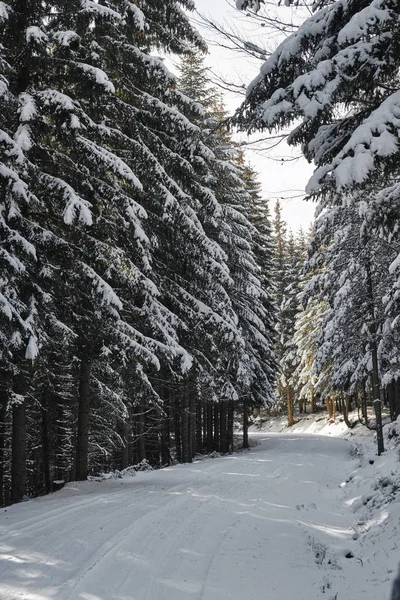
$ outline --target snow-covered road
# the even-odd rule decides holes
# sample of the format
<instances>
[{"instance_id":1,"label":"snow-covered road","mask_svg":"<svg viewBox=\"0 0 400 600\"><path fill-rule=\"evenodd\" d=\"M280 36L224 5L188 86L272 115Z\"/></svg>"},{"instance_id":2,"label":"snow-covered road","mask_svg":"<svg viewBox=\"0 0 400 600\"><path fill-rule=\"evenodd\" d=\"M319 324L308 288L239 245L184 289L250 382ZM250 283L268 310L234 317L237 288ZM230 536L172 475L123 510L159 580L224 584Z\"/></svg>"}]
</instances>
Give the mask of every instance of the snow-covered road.
<instances>
[{"instance_id":1,"label":"snow-covered road","mask_svg":"<svg viewBox=\"0 0 400 600\"><path fill-rule=\"evenodd\" d=\"M259 435L257 447L240 454L142 474L130 479L72 484L57 494L0 510L0 599L5 600L214 600L387 600L390 576L386 587L374 582L362 558L351 527L355 519L346 490L340 483L355 467L345 440L303 435ZM355 558L344 557L351 550Z\"/></svg>"}]
</instances>

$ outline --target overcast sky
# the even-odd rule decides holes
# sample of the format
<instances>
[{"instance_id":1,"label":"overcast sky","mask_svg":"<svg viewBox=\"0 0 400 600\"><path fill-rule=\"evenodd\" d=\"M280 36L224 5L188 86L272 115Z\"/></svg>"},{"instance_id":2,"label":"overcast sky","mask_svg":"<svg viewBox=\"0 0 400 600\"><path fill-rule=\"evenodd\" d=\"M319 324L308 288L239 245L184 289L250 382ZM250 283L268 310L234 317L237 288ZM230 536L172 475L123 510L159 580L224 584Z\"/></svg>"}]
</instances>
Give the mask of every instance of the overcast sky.
<instances>
[{"instance_id":1,"label":"overcast sky","mask_svg":"<svg viewBox=\"0 0 400 600\"><path fill-rule=\"evenodd\" d=\"M246 152L248 159L259 174L259 179L262 184L263 192L269 203L272 210L277 198L281 198L284 217L291 228L297 229L301 226L307 229L313 218L315 205L303 200L305 186L312 172L312 167L302 158L295 160L291 160L300 154L300 150L289 148L286 144L282 144L272 151L255 152L250 150ZM258 73L261 63L254 59L249 59L240 54L222 48L216 35L203 27L196 20L196 25L208 42L209 52L207 62L213 72L221 76L226 80L233 81L247 85ZM257 44L261 32L263 45L273 49L279 42L279 38L273 32L258 28L244 20L239 13L231 8L232 0L195 0L198 11L218 22L233 26L237 29L245 29L250 37L254 36L254 40ZM240 95L224 94L225 102L231 112L240 104ZM246 141L246 136L241 136L241 141ZM280 11L287 11L291 9L279 8Z\"/></svg>"}]
</instances>

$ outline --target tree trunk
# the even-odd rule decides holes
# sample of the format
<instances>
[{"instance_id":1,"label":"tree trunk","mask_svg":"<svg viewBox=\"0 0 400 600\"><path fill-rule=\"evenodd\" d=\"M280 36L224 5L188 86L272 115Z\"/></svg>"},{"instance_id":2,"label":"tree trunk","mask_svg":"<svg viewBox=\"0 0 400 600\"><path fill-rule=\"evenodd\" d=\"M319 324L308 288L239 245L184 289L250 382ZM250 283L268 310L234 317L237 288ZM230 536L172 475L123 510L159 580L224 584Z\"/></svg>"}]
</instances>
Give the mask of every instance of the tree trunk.
<instances>
[{"instance_id":1,"label":"tree trunk","mask_svg":"<svg viewBox=\"0 0 400 600\"><path fill-rule=\"evenodd\" d=\"M226 453L228 450L227 422L227 404L225 400L220 403L220 445L222 453Z\"/></svg>"},{"instance_id":2,"label":"tree trunk","mask_svg":"<svg viewBox=\"0 0 400 600\"><path fill-rule=\"evenodd\" d=\"M213 407L212 405L209 401L206 408L207 412L207 436L206 443L207 451L208 453L212 452L214 448L213 443Z\"/></svg>"},{"instance_id":3,"label":"tree trunk","mask_svg":"<svg viewBox=\"0 0 400 600\"><path fill-rule=\"evenodd\" d=\"M128 429L129 433L128 438L129 439L128 446L128 465L135 464L134 458L134 454L135 450L134 451L135 444L134 439L135 431L133 423L133 416L134 418L132 407L128 405L128 414L129 412L128 421Z\"/></svg>"},{"instance_id":4,"label":"tree trunk","mask_svg":"<svg viewBox=\"0 0 400 600\"><path fill-rule=\"evenodd\" d=\"M344 420L346 425L349 429L353 428L355 423L351 423L348 417L349 407L349 403L350 399L348 395L344 395L342 390L341 395L341 402L343 413Z\"/></svg>"},{"instance_id":5,"label":"tree trunk","mask_svg":"<svg viewBox=\"0 0 400 600\"><path fill-rule=\"evenodd\" d=\"M26 450L26 407L25 402L13 406L12 411L12 451L11 474L11 503L19 502L23 499L27 492Z\"/></svg>"},{"instance_id":6,"label":"tree trunk","mask_svg":"<svg viewBox=\"0 0 400 600\"><path fill-rule=\"evenodd\" d=\"M311 390L310 405L311 403L311 411L312 413L316 413L316 405L314 392L315 391Z\"/></svg>"},{"instance_id":7,"label":"tree trunk","mask_svg":"<svg viewBox=\"0 0 400 600\"><path fill-rule=\"evenodd\" d=\"M215 402L213 406L214 422L214 450L216 451L220 451L220 434L219 413L219 405Z\"/></svg>"},{"instance_id":8,"label":"tree trunk","mask_svg":"<svg viewBox=\"0 0 400 600\"><path fill-rule=\"evenodd\" d=\"M384 451L383 429L382 424L382 410L381 401L379 397L374 400L374 407L376 419L377 444L378 456L380 456Z\"/></svg>"},{"instance_id":9,"label":"tree trunk","mask_svg":"<svg viewBox=\"0 0 400 600\"><path fill-rule=\"evenodd\" d=\"M64 408L61 399L53 393L51 401L55 406L55 415L56 419L55 430L55 449L54 472L54 480L62 480L66 479L67 467L65 456L66 436L64 424L65 419ZM73 461L72 470L70 473L70 480L75 480L75 462Z\"/></svg>"},{"instance_id":10,"label":"tree trunk","mask_svg":"<svg viewBox=\"0 0 400 600\"><path fill-rule=\"evenodd\" d=\"M380 395L380 384L378 359L377 340L377 329L375 317L373 288L372 283L372 278L369 261L366 266L367 280L367 292L369 300L369 309L371 322L370 325L371 345L372 367L372 382L373 402L376 420L377 445L378 457L384 452L384 447L382 423L382 405Z\"/></svg>"},{"instance_id":11,"label":"tree trunk","mask_svg":"<svg viewBox=\"0 0 400 600\"><path fill-rule=\"evenodd\" d=\"M243 448L249 448L248 426L248 415L247 402L244 398L243 403Z\"/></svg>"},{"instance_id":12,"label":"tree trunk","mask_svg":"<svg viewBox=\"0 0 400 600\"><path fill-rule=\"evenodd\" d=\"M182 395L182 462L186 463L191 461L189 446L189 412L190 408L189 393L188 385L187 384L183 386Z\"/></svg>"},{"instance_id":13,"label":"tree trunk","mask_svg":"<svg viewBox=\"0 0 400 600\"><path fill-rule=\"evenodd\" d=\"M164 401L165 409L166 413L165 424L165 441L167 445L169 451L171 444L171 426L173 422L173 411L171 403L171 399L170 390L167 384L163 387Z\"/></svg>"},{"instance_id":14,"label":"tree trunk","mask_svg":"<svg viewBox=\"0 0 400 600\"><path fill-rule=\"evenodd\" d=\"M162 458L161 456L162 465L170 466L172 464L172 460L170 452L170 441L168 423L168 419L164 419L162 423L161 434L161 450Z\"/></svg>"},{"instance_id":15,"label":"tree trunk","mask_svg":"<svg viewBox=\"0 0 400 600\"><path fill-rule=\"evenodd\" d=\"M42 401L41 413L42 419L42 448L43 470L44 486L44 490L46 494L51 491L50 468L50 447L49 442L48 419L48 404L46 392L43 394Z\"/></svg>"},{"instance_id":16,"label":"tree trunk","mask_svg":"<svg viewBox=\"0 0 400 600\"><path fill-rule=\"evenodd\" d=\"M293 408L292 391L290 385L288 385L286 389L287 399L287 403L288 421L288 425L289 427L295 424L293 413Z\"/></svg>"},{"instance_id":17,"label":"tree trunk","mask_svg":"<svg viewBox=\"0 0 400 600\"><path fill-rule=\"evenodd\" d=\"M6 409L7 405L8 397L6 390L0 390L0 507L5 505L5 483L4 479L5 453L5 447L6 425L5 421L6 417Z\"/></svg>"},{"instance_id":18,"label":"tree trunk","mask_svg":"<svg viewBox=\"0 0 400 600\"><path fill-rule=\"evenodd\" d=\"M146 457L146 444L145 425L144 406L140 404L138 408L137 423L138 438L137 442L138 454L138 463L147 458Z\"/></svg>"},{"instance_id":19,"label":"tree trunk","mask_svg":"<svg viewBox=\"0 0 400 600\"><path fill-rule=\"evenodd\" d=\"M204 412L202 404L200 397L197 398L196 413L196 449L195 447L196 452L201 453L203 448L203 437L204 425L203 418Z\"/></svg>"},{"instance_id":20,"label":"tree trunk","mask_svg":"<svg viewBox=\"0 0 400 600\"><path fill-rule=\"evenodd\" d=\"M191 462L196 453L196 404L195 391L194 386L190 386L188 390L189 396L189 462Z\"/></svg>"},{"instance_id":21,"label":"tree trunk","mask_svg":"<svg viewBox=\"0 0 400 600\"><path fill-rule=\"evenodd\" d=\"M365 382L364 381L362 392L362 413L365 421L365 425L368 426L368 419L367 400L367 395L365 386Z\"/></svg>"},{"instance_id":22,"label":"tree trunk","mask_svg":"<svg viewBox=\"0 0 400 600\"><path fill-rule=\"evenodd\" d=\"M208 424L208 416L207 405L204 401L204 399L201 400L202 404L202 445L201 450L202 452L207 446Z\"/></svg>"},{"instance_id":23,"label":"tree trunk","mask_svg":"<svg viewBox=\"0 0 400 600\"><path fill-rule=\"evenodd\" d=\"M234 411L234 407L233 400L229 400L228 409L227 429L228 439L228 451L232 452L233 450L233 433Z\"/></svg>"},{"instance_id":24,"label":"tree trunk","mask_svg":"<svg viewBox=\"0 0 400 600\"><path fill-rule=\"evenodd\" d=\"M175 445L176 459L178 462L182 462L182 458L181 427L181 414L179 398L179 394L175 393L174 412L174 429Z\"/></svg>"},{"instance_id":25,"label":"tree trunk","mask_svg":"<svg viewBox=\"0 0 400 600\"><path fill-rule=\"evenodd\" d=\"M395 418L397 418L400 414L400 379L396 380L394 385L395 393Z\"/></svg>"},{"instance_id":26,"label":"tree trunk","mask_svg":"<svg viewBox=\"0 0 400 600\"><path fill-rule=\"evenodd\" d=\"M161 460L161 444L159 422L155 425L158 415L152 414L147 411L145 416L144 414L144 419L145 435L142 437L145 441L145 449L144 458L153 466L159 467Z\"/></svg>"},{"instance_id":27,"label":"tree trunk","mask_svg":"<svg viewBox=\"0 0 400 600\"><path fill-rule=\"evenodd\" d=\"M76 457L75 466L76 464L75 477L75 481L82 481L87 479L88 471L88 458L89 436L90 401L90 386L91 364L88 358L84 357L81 361L79 377L79 396L78 419L76 447Z\"/></svg>"},{"instance_id":28,"label":"tree trunk","mask_svg":"<svg viewBox=\"0 0 400 600\"><path fill-rule=\"evenodd\" d=\"M395 395L395 386L394 382L391 382L387 387L387 394L389 409L391 422L396 420L396 416Z\"/></svg>"},{"instance_id":29,"label":"tree trunk","mask_svg":"<svg viewBox=\"0 0 400 600\"><path fill-rule=\"evenodd\" d=\"M335 401L331 398L333 397L326 397L326 400L325 400L329 418L335 421L336 417L335 406Z\"/></svg>"},{"instance_id":30,"label":"tree trunk","mask_svg":"<svg viewBox=\"0 0 400 600\"><path fill-rule=\"evenodd\" d=\"M120 468L123 469L127 468L129 464L129 439L130 435L129 424L129 415L123 421L121 425L121 436L123 444L121 448L121 457Z\"/></svg>"}]
</instances>

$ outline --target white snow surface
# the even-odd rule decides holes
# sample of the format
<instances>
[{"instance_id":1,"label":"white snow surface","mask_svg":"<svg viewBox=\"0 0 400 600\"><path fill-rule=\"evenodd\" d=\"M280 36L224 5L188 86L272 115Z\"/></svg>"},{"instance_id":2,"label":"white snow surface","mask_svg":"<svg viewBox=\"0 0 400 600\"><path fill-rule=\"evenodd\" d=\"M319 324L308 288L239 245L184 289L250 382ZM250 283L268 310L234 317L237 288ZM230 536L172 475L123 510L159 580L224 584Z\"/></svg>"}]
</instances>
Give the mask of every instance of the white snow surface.
<instances>
[{"instance_id":1,"label":"white snow surface","mask_svg":"<svg viewBox=\"0 0 400 600\"><path fill-rule=\"evenodd\" d=\"M254 435L258 444L249 451L123 478L67 484L60 492L0 510L0 599L5 600L214 600L387 600L399 556L398 541L400 510L398 501L388 504L367 502L373 482L383 474L398 468L398 450L389 450L380 458L374 456L372 436L356 437L365 451L352 454L349 440L326 436L297 433L292 428L289 433L259 433Z\"/></svg>"}]
</instances>

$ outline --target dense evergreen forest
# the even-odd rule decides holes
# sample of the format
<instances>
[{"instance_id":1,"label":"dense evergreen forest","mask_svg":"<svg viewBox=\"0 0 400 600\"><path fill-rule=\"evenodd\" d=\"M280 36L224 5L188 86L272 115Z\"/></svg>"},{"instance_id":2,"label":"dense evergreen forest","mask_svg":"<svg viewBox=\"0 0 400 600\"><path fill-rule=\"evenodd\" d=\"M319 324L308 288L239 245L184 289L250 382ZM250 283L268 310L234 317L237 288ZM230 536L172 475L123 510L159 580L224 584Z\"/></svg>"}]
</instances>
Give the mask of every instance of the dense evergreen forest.
<instances>
[{"instance_id":1,"label":"dense evergreen forest","mask_svg":"<svg viewBox=\"0 0 400 600\"><path fill-rule=\"evenodd\" d=\"M207 48L182 9L193 10L192 1L94 2L77 0L67 3L18 0L0 4L1 51L1 257L0 502L5 504L54 489L54 481L83 480L89 473L124 468L145 458L153 464L167 464L172 451L178 461L189 462L198 449L227 451L232 446L233 412L236 406L272 402L276 364L273 348L274 328L270 281L271 245L268 217L263 208L256 179L220 122L226 117L219 96L209 87L202 61ZM181 78L177 78L166 67L159 52L182 57Z\"/></svg>"},{"instance_id":2,"label":"dense evergreen forest","mask_svg":"<svg viewBox=\"0 0 400 600\"><path fill-rule=\"evenodd\" d=\"M398 6L388 0L387 17L367 17L369 2L328 2L308 21L272 55L229 127L222 99L210 82L205 62L206 44L190 22L193 0L72 0L68 2L37 0L10 0L0 3L0 506L49 492L62 482L86 479L89 474L124 469L145 459L155 466L191 461L196 452L231 451L235 419L243 425L243 442L246 447L249 411L262 407L288 411L289 426L294 422L294 408L316 411L319 404L346 414L351 406L359 406L361 419L368 422L368 405L374 406L380 453L381 401L388 405L391 420L400 415L398 210L399 100ZM312 231L291 233L281 217L279 201L271 215L255 173L233 138L232 125L250 131L286 127L295 121L298 125L290 137L318 167L307 192L320 206ZM170 55L180 60L179 76L170 73L163 57ZM386 34L375 47L370 40L382 26ZM346 22L359 15L366 23L346 29ZM332 61L323 80L319 64ZM337 40L327 56L326 38ZM351 62L348 48L360 45Z\"/></svg>"},{"instance_id":3,"label":"dense evergreen forest","mask_svg":"<svg viewBox=\"0 0 400 600\"><path fill-rule=\"evenodd\" d=\"M332 416L336 403L346 412L351 401L358 403L365 422L368 417L366 405L373 402L379 454L384 450L381 426L382 401L387 404L392 420L400 413L399 324L399 292L400 140L399 136L400 98L400 6L396 0L317 0L285 0L284 4L296 11L305 6L309 13L298 27L291 22L279 24L288 34L275 51L270 52L257 77L248 87L246 99L236 113L234 122L248 133L257 131L282 132L289 145L300 147L303 155L317 167L306 189L309 199L318 202L316 222L312 230L301 295L302 312L297 319L294 336L297 353L287 345L280 353L284 356L281 383L287 395L290 421L292 394L313 400L315 393L325 397ZM249 11L266 24L274 25L262 0L236 0L237 9ZM288 311L294 308L289 296L286 302Z\"/></svg>"}]
</instances>

